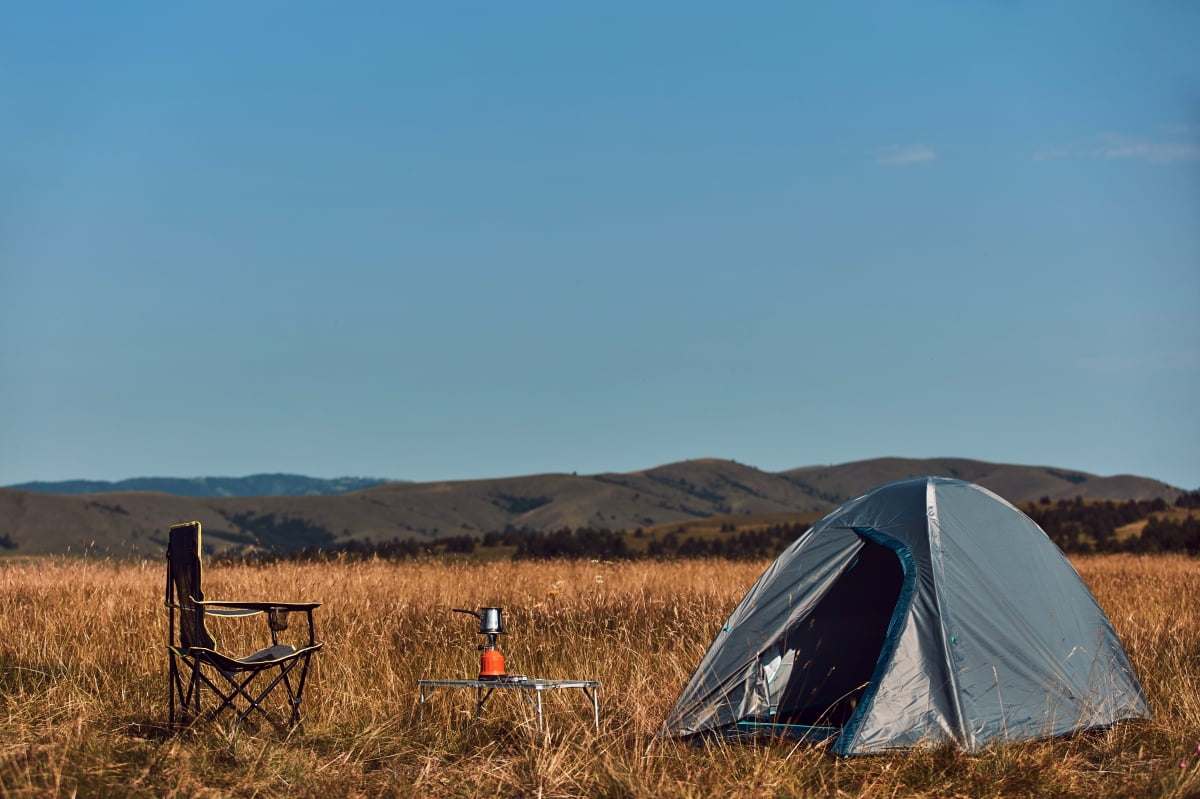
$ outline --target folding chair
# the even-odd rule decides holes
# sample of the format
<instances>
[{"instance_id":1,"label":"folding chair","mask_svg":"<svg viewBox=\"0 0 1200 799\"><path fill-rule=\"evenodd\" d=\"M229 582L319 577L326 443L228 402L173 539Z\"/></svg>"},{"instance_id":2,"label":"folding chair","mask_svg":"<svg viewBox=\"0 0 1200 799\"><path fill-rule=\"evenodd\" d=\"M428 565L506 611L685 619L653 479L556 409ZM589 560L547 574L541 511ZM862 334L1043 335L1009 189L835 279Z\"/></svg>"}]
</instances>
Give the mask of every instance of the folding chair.
<instances>
[{"instance_id":1,"label":"folding chair","mask_svg":"<svg viewBox=\"0 0 1200 799\"><path fill-rule=\"evenodd\" d=\"M236 721L240 723L256 710L270 721L274 721L263 705L269 694L280 685L285 689L290 707L289 726L295 726L300 720L299 709L311 656L323 646L315 640L313 611L321 603L249 602L205 601L201 585L201 523L193 521L170 527L167 554L166 605L169 619L168 640L169 662L169 724L175 726L177 705L182 724L186 725L201 716L200 695L202 686L208 686L220 703L208 714L214 719L227 708L237 713ZM206 628L205 616L240 617L266 615L272 645L245 657L232 657L217 650L215 641ZM308 623L308 642L297 647L279 642L279 633L287 629L290 612L305 612Z\"/></svg>"}]
</instances>

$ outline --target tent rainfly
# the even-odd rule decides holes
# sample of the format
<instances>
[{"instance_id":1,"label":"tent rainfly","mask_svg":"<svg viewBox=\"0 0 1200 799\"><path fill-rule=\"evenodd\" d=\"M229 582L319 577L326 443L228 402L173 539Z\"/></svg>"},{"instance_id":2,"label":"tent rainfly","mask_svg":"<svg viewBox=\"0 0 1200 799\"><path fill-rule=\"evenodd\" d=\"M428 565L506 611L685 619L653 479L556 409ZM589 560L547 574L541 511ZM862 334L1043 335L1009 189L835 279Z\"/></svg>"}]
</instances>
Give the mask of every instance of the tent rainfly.
<instances>
[{"instance_id":1,"label":"tent rainfly","mask_svg":"<svg viewBox=\"0 0 1200 799\"><path fill-rule=\"evenodd\" d=\"M922 477L885 484L840 506L800 537L768 568L726 621L664 724L662 735L676 737L770 734L830 741L830 750L839 755L877 753L948 740L971 752L991 742L1051 737L1151 715L1145 697L1109 619L1065 556L1036 524L1008 502L978 485L944 477Z\"/></svg>"}]
</instances>

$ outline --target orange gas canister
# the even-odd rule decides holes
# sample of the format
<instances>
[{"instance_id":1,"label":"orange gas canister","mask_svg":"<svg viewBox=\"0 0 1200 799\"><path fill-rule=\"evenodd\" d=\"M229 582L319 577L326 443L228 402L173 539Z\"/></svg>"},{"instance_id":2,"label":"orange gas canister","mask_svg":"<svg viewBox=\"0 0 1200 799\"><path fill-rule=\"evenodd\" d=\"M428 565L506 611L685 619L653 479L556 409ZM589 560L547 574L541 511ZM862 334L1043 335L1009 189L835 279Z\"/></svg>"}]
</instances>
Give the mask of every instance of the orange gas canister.
<instances>
[{"instance_id":1,"label":"orange gas canister","mask_svg":"<svg viewBox=\"0 0 1200 799\"><path fill-rule=\"evenodd\" d=\"M497 650L490 648L485 648L481 654L480 671L479 676L482 678L493 678L505 676L505 664L503 655Z\"/></svg>"}]
</instances>

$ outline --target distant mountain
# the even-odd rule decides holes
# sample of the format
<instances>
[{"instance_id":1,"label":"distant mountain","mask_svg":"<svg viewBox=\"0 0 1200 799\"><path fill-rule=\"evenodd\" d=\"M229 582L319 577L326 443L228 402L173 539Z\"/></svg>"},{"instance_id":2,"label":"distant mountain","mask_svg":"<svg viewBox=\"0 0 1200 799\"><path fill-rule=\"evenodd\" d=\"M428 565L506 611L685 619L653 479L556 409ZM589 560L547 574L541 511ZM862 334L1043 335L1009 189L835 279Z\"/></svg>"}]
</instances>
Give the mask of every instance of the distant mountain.
<instances>
[{"instance_id":1,"label":"distant mountain","mask_svg":"<svg viewBox=\"0 0 1200 799\"><path fill-rule=\"evenodd\" d=\"M912 459L882 458L836 465L804 467L773 473L728 460L704 459L679 462L635 472L588 475L548 474L494 479L424 483L383 483L347 493L280 493L285 484L295 486L312 479L268 474L243 479L274 493L251 496L175 495L147 490L145 481L136 491L66 495L0 488L0 555L30 555L85 551L114 556L162 556L167 527L172 523L196 519L204 524L206 547L215 552L232 549L293 549L308 545L323 546L354 540L433 539L515 529L544 531L586 527L616 530L678 523L715 516L773 513L821 514L881 483L926 474L956 477L983 485L1013 503L1050 499L1162 499L1173 503L1181 490L1156 480L1134 476L1102 477L1070 469L990 463L960 458Z\"/></svg>"},{"instance_id":2,"label":"distant mountain","mask_svg":"<svg viewBox=\"0 0 1200 799\"><path fill-rule=\"evenodd\" d=\"M339 494L377 486L388 481L374 478L346 477L324 479L288 474L257 474L244 477L209 477L187 478L147 477L132 478L114 482L104 481L74 480L54 482L30 482L7 487L37 493L74 495L85 494L148 491L187 497L305 496Z\"/></svg>"}]
</instances>

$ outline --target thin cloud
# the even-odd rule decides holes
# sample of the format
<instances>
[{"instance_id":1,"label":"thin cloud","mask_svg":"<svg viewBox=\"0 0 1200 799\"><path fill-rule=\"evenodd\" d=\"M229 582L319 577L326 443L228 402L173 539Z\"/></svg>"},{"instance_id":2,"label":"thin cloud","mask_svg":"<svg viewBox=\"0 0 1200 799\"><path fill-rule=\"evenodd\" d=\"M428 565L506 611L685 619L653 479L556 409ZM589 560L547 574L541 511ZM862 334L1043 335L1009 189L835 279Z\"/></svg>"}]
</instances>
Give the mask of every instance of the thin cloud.
<instances>
[{"instance_id":1,"label":"thin cloud","mask_svg":"<svg viewBox=\"0 0 1200 799\"><path fill-rule=\"evenodd\" d=\"M1091 157L1104 160L1125 159L1143 160L1149 163L1170 163L1200 159L1200 145L1193 142L1166 142L1126 137L1114 134L1106 134L1098 138L1100 143L1093 149Z\"/></svg>"},{"instance_id":2,"label":"thin cloud","mask_svg":"<svg viewBox=\"0 0 1200 799\"><path fill-rule=\"evenodd\" d=\"M1167 124L1160 126L1161 131L1169 135L1200 135L1200 123L1175 123L1173 124Z\"/></svg>"},{"instance_id":3,"label":"thin cloud","mask_svg":"<svg viewBox=\"0 0 1200 799\"><path fill-rule=\"evenodd\" d=\"M1036 161L1070 158L1083 158L1095 160L1138 160L1154 164L1166 164L1200 160L1200 141L1154 139L1141 137L1131 137L1113 133L1096 135L1089 143L1049 149L1035 152L1031 158ZM1166 133L1187 136L1196 133L1196 126L1177 125L1164 127Z\"/></svg>"},{"instance_id":4,"label":"thin cloud","mask_svg":"<svg viewBox=\"0 0 1200 799\"><path fill-rule=\"evenodd\" d=\"M936 160L936 154L932 147L921 144L913 144L911 145L897 145L879 150L876 154L876 164L880 166L895 167L902 167Z\"/></svg>"}]
</instances>

